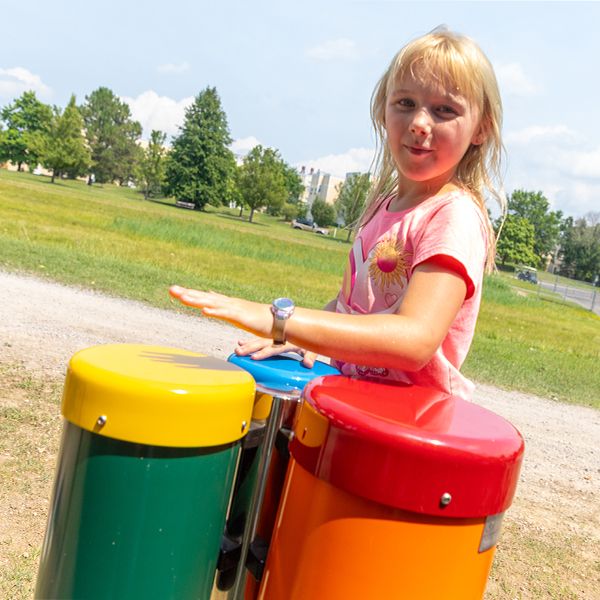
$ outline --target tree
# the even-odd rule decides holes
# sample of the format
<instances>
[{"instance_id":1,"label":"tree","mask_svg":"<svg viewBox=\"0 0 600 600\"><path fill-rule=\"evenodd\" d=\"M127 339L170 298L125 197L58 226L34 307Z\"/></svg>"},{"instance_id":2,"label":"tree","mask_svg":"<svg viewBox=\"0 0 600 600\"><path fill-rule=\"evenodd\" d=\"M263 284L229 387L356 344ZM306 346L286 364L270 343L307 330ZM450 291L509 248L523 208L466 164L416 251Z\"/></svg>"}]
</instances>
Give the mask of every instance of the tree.
<instances>
[{"instance_id":1,"label":"tree","mask_svg":"<svg viewBox=\"0 0 600 600\"><path fill-rule=\"evenodd\" d=\"M288 195L282 163L277 151L270 148L264 148L258 144L245 157L238 173L238 187L244 202L250 209L249 221L252 222L255 210L267 206L272 210L276 207L282 207Z\"/></svg>"},{"instance_id":2,"label":"tree","mask_svg":"<svg viewBox=\"0 0 600 600\"><path fill-rule=\"evenodd\" d=\"M338 217L343 223L348 232L347 241L349 241L353 229L357 223L364 209L366 200L370 186L369 173L364 174L351 174L341 185L338 197L335 203Z\"/></svg>"},{"instance_id":3,"label":"tree","mask_svg":"<svg viewBox=\"0 0 600 600\"><path fill-rule=\"evenodd\" d=\"M336 212L333 206L318 198L313 201L311 208L311 212L314 222L323 227L328 227L336 224Z\"/></svg>"},{"instance_id":4,"label":"tree","mask_svg":"<svg viewBox=\"0 0 600 600\"><path fill-rule=\"evenodd\" d=\"M147 147L142 151L142 155L139 162L136 180L138 184L142 189L145 200L152 196L158 196L161 192L165 177L165 159L167 152L165 147L166 133L156 130L152 130Z\"/></svg>"},{"instance_id":5,"label":"tree","mask_svg":"<svg viewBox=\"0 0 600 600\"><path fill-rule=\"evenodd\" d=\"M132 120L129 106L123 102L109 89L105 87L101 87L86 96L84 105L80 108L84 121L86 138L91 151L92 160L91 171L96 181L100 183L112 182L117 180L122 184L134 178L136 164L140 157L141 150L138 144L142 131L140 123Z\"/></svg>"},{"instance_id":6,"label":"tree","mask_svg":"<svg viewBox=\"0 0 600 600\"><path fill-rule=\"evenodd\" d=\"M228 178L224 197L223 204L232 207L239 207L240 209L239 217L242 217L244 206L244 201L238 186L238 175L239 167L234 163L232 172L232 176Z\"/></svg>"},{"instance_id":7,"label":"tree","mask_svg":"<svg viewBox=\"0 0 600 600\"><path fill-rule=\"evenodd\" d=\"M560 256L561 260L560 273L567 276L585 281L592 282L600 275L600 224L592 213L576 221L571 217L566 219L561 241Z\"/></svg>"},{"instance_id":8,"label":"tree","mask_svg":"<svg viewBox=\"0 0 600 600\"><path fill-rule=\"evenodd\" d=\"M289 222L299 217L299 211L300 205L297 203L285 202L281 210L281 213L284 220Z\"/></svg>"},{"instance_id":9,"label":"tree","mask_svg":"<svg viewBox=\"0 0 600 600\"><path fill-rule=\"evenodd\" d=\"M282 162L282 166L286 188L288 191L287 203L298 204L300 197L304 190L304 186L301 178L296 169L292 167L283 161Z\"/></svg>"},{"instance_id":10,"label":"tree","mask_svg":"<svg viewBox=\"0 0 600 600\"><path fill-rule=\"evenodd\" d=\"M215 88L208 87L195 98L191 106L186 110L184 124L180 128L180 135L173 140L172 149L167 160L165 192L179 200L194 203L196 209L203 210L206 204L219 205L225 203L231 190L231 180L235 173L235 157L228 147L231 142L226 115L221 106L220 99Z\"/></svg>"},{"instance_id":11,"label":"tree","mask_svg":"<svg viewBox=\"0 0 600 600\"><path fill-rule=\"evenodd\" d=\"M547 257L555 252L559 240L562 217L562 211L550 211L548 201L541 192L533 192L521 190L515 190L508 200L508 214L519 216L526 219L533 225L535 238L534 243L534 251L538 259L538 264L544 264Z\"/></svg>"},{"instance_id":12,"label":"tree","mask_svg":"<svg viewBox=\"0 0 600 600\"><path fill-rule=\"evenodd\" d=\"M497 244L496 251L503 265L507 262L526 265L538 265L538 258L534 250L535 238L535 232L534 227L526 218L512 214L508 214L503 224ZM497 231L503 221L500 217L495 224Z\"/></svg>"},{"instance_id":13,"label":"tree","mask_svg":"<svg viewBox=\"0 0 600 600\"><path fill-rule=\"evenodd\" d=\"M54 107L52 120L48 135L44 137L39 149L40 155L40 161L44 167L52 170L52 184L56 177L65 174L69 177L74 178L86 173L91 163L91 154L86 144L83 132L83 120L76 104L75 96L73 94L67 106L62 113L59 107Z\"/></svg>"},{"instance_id":14,"label":"tree","mask_svg":"<svg viewBox=\"0 0 600 600\"><path fill-rule=\"evenodd\" d=\"M39 149L42 144L41 138L48 134L52 118L52 109L47 105L39 101L33 91L25 92L11 104L2 109L0 116L6 125L6 129L0 139L0 161L9 160L17 165L17 169L21 172L23 163L29 164L30 169L35 168L39 161Z\"/></svg>"}]
</instances>

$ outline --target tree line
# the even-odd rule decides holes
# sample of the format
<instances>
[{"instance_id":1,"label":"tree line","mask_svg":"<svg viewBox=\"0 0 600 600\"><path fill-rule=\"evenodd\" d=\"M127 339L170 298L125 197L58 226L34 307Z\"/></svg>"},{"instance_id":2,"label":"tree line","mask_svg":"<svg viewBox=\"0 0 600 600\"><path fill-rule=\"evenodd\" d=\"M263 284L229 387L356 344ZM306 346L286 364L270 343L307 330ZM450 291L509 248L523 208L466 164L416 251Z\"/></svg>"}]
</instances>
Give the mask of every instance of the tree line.
<instances>
[{"instance_id":1,"label":"tree line","mask_svg":"<svg viewBox=\"0 0 600 600\"><path fill-rule=\"evenodd\" d=\"M241 214L248 208L251 222L256 210L265 208L270 215L281 215L287 220L305 216L307 208L298 202L304 188L298 172L283 160L278 150L256 146L244 158L239 167L229 147L231 141L226 115L215 88L208 87L199 94L185 112L184 122L167 149L165 132L152 130L145 148L140 143L143 127L132 118L129 106L106 87L101 87L86 96L83 104L77 105L74 94L64 110L57 106L51 107L38 100L34 91L28 91L0 110L0 162L12 161L20 172L26 164L32 171L40 164L52 173L52 182L61 177L74 178L87 176L89 185L116 182L121 185L132 183L148 198L164 195L201 211L207 205L237 205ZM311 207L313 218L323 226L347 223L348 236L361 211L369 184L368 174L346 183L334 207L317 198Z\"/></svg>"},{"instance_id":2,"label":"tree line","mask_svg":"<svg viewBox=\"0 0 600 600\"><path fill-rule=\"evenodd\" d=\"M20 172L26 164L32 171L40 164L52 173L52 182L61 177L74 178L86 176L89 184L101 183L135 184L147 198L166 195L201 210L208 204L217 206L233 204L250 210L250 221L257 209L266 208L270 214L285 214L295 218L301 210L298 203L303 187L297 171L285 162L277 150L256 146L245 158L239 167L229 146L232 142L226 116L215 88L208 87L197 95L185 112L184 121L168 149L166 133L156 130L151 131L147 144L141 144L142 128L140 123L133 120L129 106L106 87L101 87L86 96L83 104L77 105L74 94L64 109L42 103L33 91L28 91L0 110L0 162L12 161Z\"/></svg>"},{"instance_id":3,"label":"tree line","mask_svg":"<svg viewBox=\"0 0 600 600\"><path fill-rule=\"evenodd\" d=\"M244 158L239 167L230 148L231 140L226 116L216 89L210 86L198 94L185 112L184 121L167 149L165 132L153 130L145 147L140 144L142 128L139 122L133 120L129 106L106 87L100 87L87 96L80 106L73 95L64 109L42 103L30 90L0 110L0 163L9 160L21 171L25 164L31 169L40 164L52 172L52 182L58 177L73 178L87 176L89 184L116 182L122 185L134 183L147 198L166 195L202 211L206 205L237 205L241 216L246 208L251 222L257 209L291 220L304 215L306 209L299 201L304 186L296 170L284 161L278 150L256 146ZM551 263L557 273L597 284L600 273L600 213L591 213L579 219L565 218L561 211L551 211L549 202L542 192L515 190L508 198L508 214L495 220L496 232L501 231L497 247L497 257L500 263L524 264L546 269ZM321 226L341 224L347 228L348 241L362 211L370 188L369 174L350 176L341 186L334 206L317 199L311 206L312 218Z\"/></svg>"},{"instance_id":4,"label":"tree line","mask_svg":"<svg viewBox=\"0 0 600 600\"><path fill-rule=\"evenodd\" d=\"M596 284L600 281L600 212L591 212L580 218L565 217L561 211L552 211L548 200L541 191L534 192L516 189L507 199L508 212L505 219L499 217L495 222L496 231L500 233L497 248L498 259L503 264L508 263L526 265L544 269L552 268L553 272L572 278Z\"/></svg>"}]
</instances>

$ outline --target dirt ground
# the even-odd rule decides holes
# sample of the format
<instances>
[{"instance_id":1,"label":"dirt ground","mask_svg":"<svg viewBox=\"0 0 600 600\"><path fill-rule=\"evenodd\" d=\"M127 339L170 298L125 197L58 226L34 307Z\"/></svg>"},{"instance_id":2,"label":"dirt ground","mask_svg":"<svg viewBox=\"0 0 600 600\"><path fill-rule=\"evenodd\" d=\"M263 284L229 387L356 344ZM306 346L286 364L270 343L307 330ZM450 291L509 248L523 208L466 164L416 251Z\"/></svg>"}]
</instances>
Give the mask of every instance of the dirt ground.
<instances>
[{"instance_id":1,"label":"dirt ground","mask_svg":"<svg viewBox=\"0 0 600 600\"><path fill-rule=\"evenodd\" d=\"M241 333L225 324L106 296L37 279L0 271L0 598L31 598L44 530L61 427L59 401L66 364L74 351L98 344L121 342L180 347L226 359ZM600 411L567 405L521 393L479 385L474 401L512 421L526 439L526 453L516 500L507 513L486 595L486 599L573 598L600 600Z\"/></svg>"}]
</instances>

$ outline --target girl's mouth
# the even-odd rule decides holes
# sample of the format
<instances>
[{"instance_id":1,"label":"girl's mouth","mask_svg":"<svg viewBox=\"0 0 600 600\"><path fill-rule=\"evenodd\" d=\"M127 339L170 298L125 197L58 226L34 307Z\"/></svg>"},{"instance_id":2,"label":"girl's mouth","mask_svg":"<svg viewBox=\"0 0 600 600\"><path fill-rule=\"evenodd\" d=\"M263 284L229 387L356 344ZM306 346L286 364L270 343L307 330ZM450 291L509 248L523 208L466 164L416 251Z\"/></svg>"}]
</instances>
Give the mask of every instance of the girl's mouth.
<instances>
[{"instance_id":1,"label":"girl's mouth","mask_svg":"<svg viewBox=\"0 0 600 600\"><path fill-rule=\"evenodd\" d=\"M429 153L433 151L432 150L427 148L412 146L406 146L407 150L412 154L417 156L421 156Z\"/></svg>"}]
</instances>

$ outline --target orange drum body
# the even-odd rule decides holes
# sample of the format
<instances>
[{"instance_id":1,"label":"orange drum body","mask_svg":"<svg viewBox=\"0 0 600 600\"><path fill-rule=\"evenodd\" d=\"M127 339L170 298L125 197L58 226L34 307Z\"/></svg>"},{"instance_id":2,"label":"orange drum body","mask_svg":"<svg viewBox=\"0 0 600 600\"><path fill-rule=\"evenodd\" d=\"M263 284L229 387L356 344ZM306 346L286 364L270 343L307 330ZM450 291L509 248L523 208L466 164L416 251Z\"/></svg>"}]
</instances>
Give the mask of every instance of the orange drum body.
<instances>
[{"instance_id":1,"label":"orange drum body","mask_svg":"<svg viewBox=\"0 0 600 600\"><path fill-rule=\"evenodd\" d=\"M313 381L305 390L305 400L295 421L290 463L258 598L274 600L366 599L457 600L482 599L503 515L514 495L523 452L522 436L507 421L477 405L417 386L394 386L327 376Z\"/></svg>"}]
</instances>

